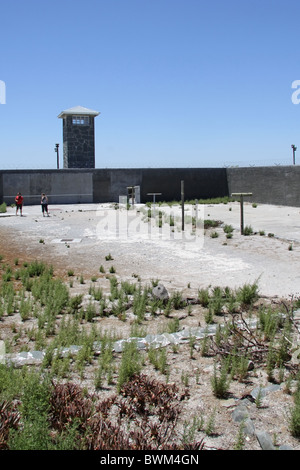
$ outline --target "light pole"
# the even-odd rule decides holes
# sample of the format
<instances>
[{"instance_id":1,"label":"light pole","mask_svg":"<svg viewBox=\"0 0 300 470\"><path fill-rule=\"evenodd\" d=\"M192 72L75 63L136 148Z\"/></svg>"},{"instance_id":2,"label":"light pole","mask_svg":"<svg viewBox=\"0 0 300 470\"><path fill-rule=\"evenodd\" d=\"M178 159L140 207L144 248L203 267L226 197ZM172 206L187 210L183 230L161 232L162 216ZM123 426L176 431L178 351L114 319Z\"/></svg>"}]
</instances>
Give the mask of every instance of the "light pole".
<instances>
[{"instance_id":1,"label":"light pole","mask_svg":"<svg viewBox=\"0 0 300 470\"><path fill-rule=\"evenodd\" d=\"M291 145L291 147L293 150L293 165L295 165L295 153L297 149L298 148L294 145Z\"/></svg>"},{"instance_id":2,"label":"light pole","mask_svg":"<svg viewBox=\"0 0 300 470\"><path fill-rule=\"evenodd\" d=\"M57 169L59 169L59 145L58 142L55 146L54 150L57 154Z\"/></svg>"}]
</instances>

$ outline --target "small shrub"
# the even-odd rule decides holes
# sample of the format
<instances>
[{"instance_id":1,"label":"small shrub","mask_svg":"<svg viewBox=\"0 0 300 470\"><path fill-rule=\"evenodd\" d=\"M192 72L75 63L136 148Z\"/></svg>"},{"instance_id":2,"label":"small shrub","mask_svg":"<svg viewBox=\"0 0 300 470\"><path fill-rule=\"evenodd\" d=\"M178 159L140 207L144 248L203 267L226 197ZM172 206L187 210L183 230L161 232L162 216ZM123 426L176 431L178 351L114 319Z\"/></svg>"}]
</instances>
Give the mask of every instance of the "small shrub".
<instances>
[{"instance_id":1,"label":"small shrub","mask_svg":"<svg viewBox=\"0 0 300 470\"><path fill-rule=\"evenodd\" d=\"M219 236L218 232L214 231L210 234L211 239L212 238L218 238Z\"/></svg>"},{"instance_id":2,"label":"small shrub","mask_svg":"<svg viewBox=\"0 0 300 470\"><path fill-rule=\"evenodd\" d=\"M290 410L289 423L289 428L291 433L293 437L298 438L300 438L300 396L299 383L298 385L298 389L295 393L294 398L294 407Z\"/></svg>"},{"instance_id":3,"label":"small shrub","mask_svg":"<svg viewBox=\"0 0 300 470\"><path fill-rule=\"evenodd\" d=\"M210 296L209 295L209 290L204 288L201 288L198 292L198 298L200 303L203 307L207 307L209 303Z\"/></svg>"},{"instance_id":4,"label":"small shrub","mask_svg":"<svg viewBox=\"0 0 300 470\"><path fill-rule=\"evenodd\" d=\"M7 211L7 207L6 203L2 203L0 206L0 213L6 213Z\"/></svg>"},{"instance_id":5,"label":"small shrub","mask_svg":"<svg viewBox=\"0 0 300 470\"><path fill-rule=\"evenodd\" d=\"M223 229L226 234L229 234L233 232L233 228L232 225L230 225L226 224Z\"/></svg>"},{"instance_id":6,"label":"small shrub","mask_svg":"<svg viewBox=\"0 0 300 470\"><path fill-rule=\"evenodd\" d=\"M83 297L83 295L82 294L78 294L73 297L70 298L68 304L69 309L70 313L74 313L76 312L80 309Z\"/></svg>"},{"instance_id":7,"label":"small shrub","mask_svg":"<svg viewBox=\"0 0 300 470\"><path fill-rule=\"evenodd\" d=\"M124 344L124 350L123 348L121 363L119 369L119 375L117 385L118 394L123 386L133 375L140 373L141 369L141 355L137 348L135 341L131 341Z\"/></svg>"},{"instance_id":8,"label":"small shrub","mask_svg":"<svg viewBox=\"0 0 300 470\"><path fill-rule=\"evenodd\" d=\"M252 284L246 284L237 290L237 300L243 304L249 305L253 303L258 297L258 283L256 282Z\"/></svg>"},{"instance_id":9,"label":"small shrub","mask_svg":"<svg viewBox=\"0 0 300 470\"><path fill-rule=\"evenodd\" d=\"M156 370L159 370L162 374L166 374L167 370L167 353L165 348L163 348L155 349L154 347L150 347L148 351L148 356L149 360Z\"/></svg>"},{"instance_id":10,"label":"small shrub","mask_svg":"<svg viewBox=\"0 0 300 470\"><path fill-rule=\"evenodd\" d=\"M243 231L243 235L245 236L249 236L253 234L253 229L252 227L247 225L247 226L244 227Z\"/></svg>"},{"instance_id":11,"label":"small shrub","mask_svg":"<svg viewBox=\"0 0 300 470\"><path fill-rule=\"evenodd\" d=\"M169 224L169 225L173 227L174 225L175 227L175 221L174 216L170 215Z\"/></svg>"},{"instance_id":12,"label":"small shrub","mask_svg":"<svg viewBox=\"0 0 300 470\"><path fill-rule=\"evenodd\" d=\"M218 398L226 398L228 393L231 378L228 374L227 368L225 364L222 364L219 375L217 374L216 365L215 363L214 370L214 374L211 380L212 387L213 391L213 394Z\"/></svg>"}]
</instances>

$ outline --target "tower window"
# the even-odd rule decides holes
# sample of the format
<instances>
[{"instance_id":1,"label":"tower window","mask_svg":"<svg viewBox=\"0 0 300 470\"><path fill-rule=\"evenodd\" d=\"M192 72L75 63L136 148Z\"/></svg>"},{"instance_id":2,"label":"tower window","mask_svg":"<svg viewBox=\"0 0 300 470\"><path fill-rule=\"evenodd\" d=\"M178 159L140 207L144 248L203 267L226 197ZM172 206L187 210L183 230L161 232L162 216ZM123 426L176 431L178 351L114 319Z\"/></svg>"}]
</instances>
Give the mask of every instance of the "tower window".
<instances>
[{"instance_id":1,"label":"tower window","mask_svg":"<svg viewBox=\"0 0 300 470\"><path fill-rule=\"evenodd\" d=\"M73 116L72 119L72 124L75 125L89 125L89 116Z\"/></svg>"}]
</instances>

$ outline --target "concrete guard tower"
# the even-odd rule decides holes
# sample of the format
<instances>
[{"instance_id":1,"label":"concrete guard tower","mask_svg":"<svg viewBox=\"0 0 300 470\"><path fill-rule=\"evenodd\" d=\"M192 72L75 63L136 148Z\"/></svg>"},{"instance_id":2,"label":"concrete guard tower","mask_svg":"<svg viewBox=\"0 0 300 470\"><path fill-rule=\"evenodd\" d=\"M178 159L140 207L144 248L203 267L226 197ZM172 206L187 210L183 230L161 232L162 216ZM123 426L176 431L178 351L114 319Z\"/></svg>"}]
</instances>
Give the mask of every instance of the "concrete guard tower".
<instances>
[{"instance_id":1,"label":"concrete guard tower","mask_svg":"<svg viewBox=\"0 0 300 470\"><path fill-rule=\"evenodd\" d=\"M95 141L94 118L101 113L81 106L77 106L61 112L58 117L59 118L63 119L63 168L95 168Z\"/></svg>"}]
</instances>

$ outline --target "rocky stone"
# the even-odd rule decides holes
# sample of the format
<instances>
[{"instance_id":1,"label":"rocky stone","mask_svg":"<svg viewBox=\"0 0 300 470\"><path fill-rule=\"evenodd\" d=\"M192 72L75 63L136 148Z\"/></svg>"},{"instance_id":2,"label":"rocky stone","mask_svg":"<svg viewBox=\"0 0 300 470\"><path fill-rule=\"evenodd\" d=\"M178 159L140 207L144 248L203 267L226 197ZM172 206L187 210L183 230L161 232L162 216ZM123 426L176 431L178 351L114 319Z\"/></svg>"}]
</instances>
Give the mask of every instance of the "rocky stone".
<instances>
[{"instance_id":1,"label":"rocky stone","mask_svg":"<svg viewBox=\"0 0 300 470\"><path fill-rule=\"evenodd\" d=\"M250 418L249 418L244 421L243 431L245 435L252 436L255 434L255 428L253 422Z\"/></svg>"},{"instance_id":2,"label":"rocky stone","mask_svg":"<svg viewBox=\"0 0 300 470\"><path fill-rule=\"evenodd\" d=\"M260 445L263 450L276 450L275 446L273 444L271 436L266 432L264 431L256 431L256 434L255 432L258 441Z\"/></svg>"},{"instance_id":3,"label":"rocky stone","mask_svg":"<svg viewBox=\"0 0 300 470\"><path fill-rule=\"evenodd\" d=\"M266 395L270 393L281 389L281 386L276 384L271 384L266 387L256 387L256 388L252 390L251 395L255 401L259 395L261 397L259 398L264 398Z\"/></svg>"},{"instance_id":4,"label":"rocky stone","mask_svg":"<svg viewBox=\"0 0 300 470\"><path fill-rule=\"evenodd\" d=\"M246 406L242 405L239 405L232 413L232 417L234 422L241 422L246 419L249 418L249 414L247 409Z\"/></svg>"},{"instance_id":5,"label":"rocky stone","mask_svg":"<svg viewBox=\"0 0 300 470\"><path fill-rule=\"evenodd\" d=\"M166 301L169 299L169 295L167 290L164 285L159 283L159 284L152 289L152 294L155 298L159 300Z\"/></svg>"},{"instance_id":6,"label":"rocky stone","mask_svg":"<svg viewBox=\"0 0 300 470\"><path fill-rule=\"evenodd\" d=\"M243 404L239 404L232 413L232 417L234 422L239 423L243 423L243 433L250 436L255 434L255 428L253 423L249 416L249 413L247 407Z\"/></svg>"},{"instance_id":7,"label":"rocky stone","mask_svg":"<svg viewBox=\"0 0 300 470\"><path fill-rule=\"evenodd\" d=\"M0 364L4 364L5 362L5 343L2 339L0 342Z\"/></svg>"}]
</instances>

